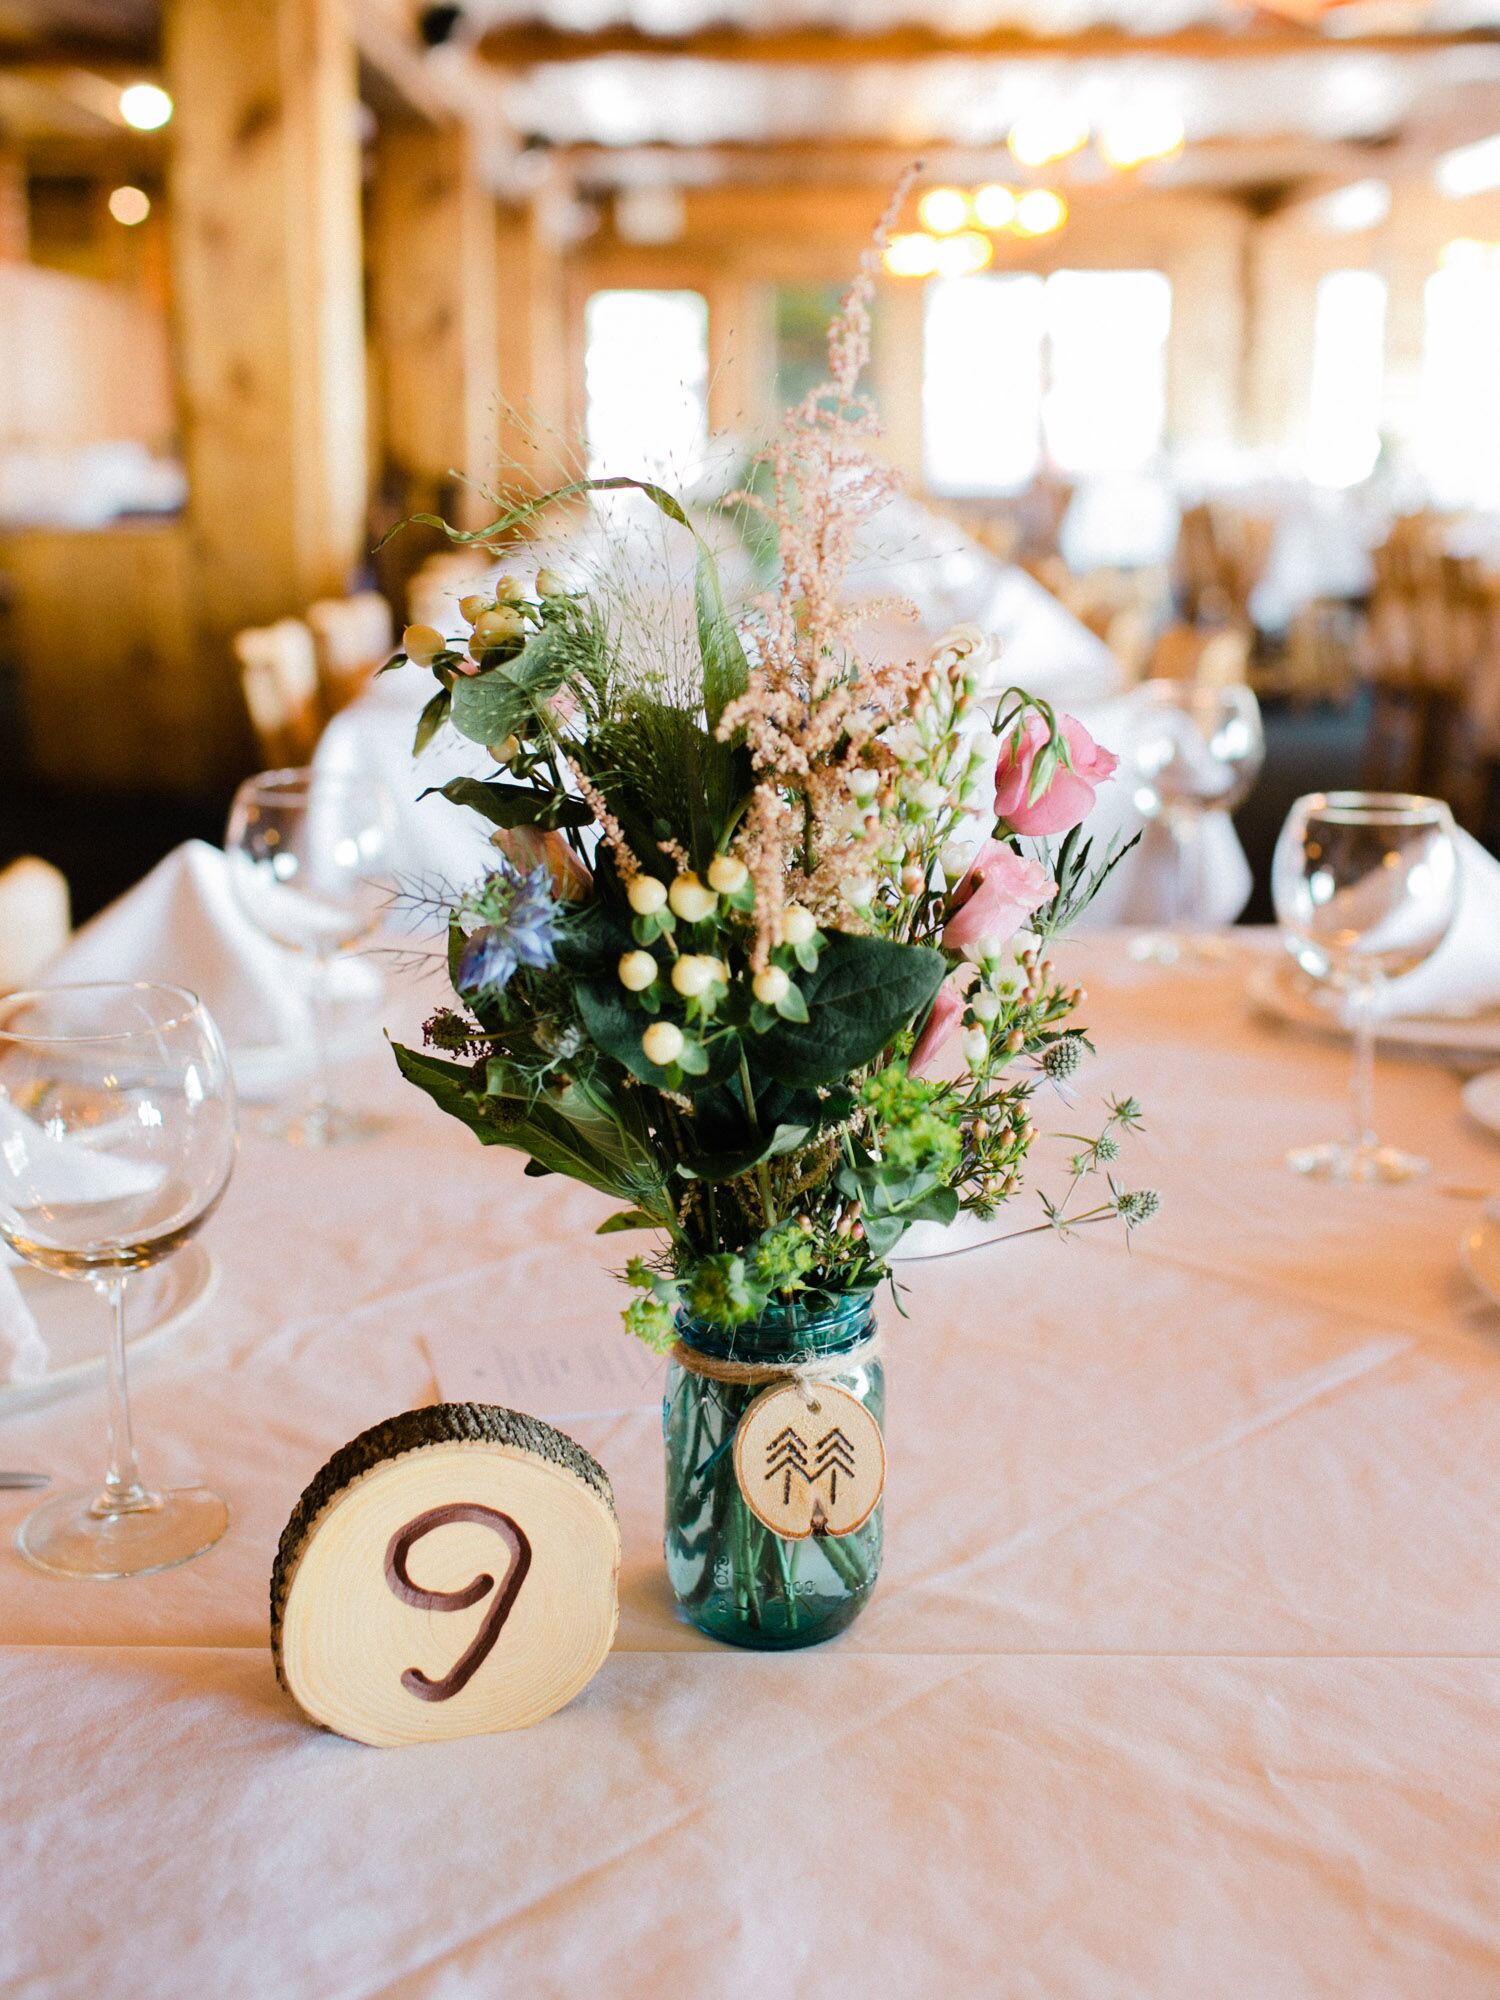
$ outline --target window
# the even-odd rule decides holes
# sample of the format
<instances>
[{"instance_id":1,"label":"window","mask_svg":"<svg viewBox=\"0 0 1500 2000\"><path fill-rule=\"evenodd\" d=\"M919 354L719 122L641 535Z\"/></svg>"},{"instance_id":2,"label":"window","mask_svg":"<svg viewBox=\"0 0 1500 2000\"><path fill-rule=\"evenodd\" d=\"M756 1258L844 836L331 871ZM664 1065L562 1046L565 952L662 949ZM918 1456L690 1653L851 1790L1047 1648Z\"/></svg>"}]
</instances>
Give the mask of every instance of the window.
<instances>
[{"instance_id":1,"label":"window","mask_svg":"<svg viewBox=\"0 0 1500 2000\"><path fill-rule=\"evenodd\" d=\"M1427 281L1425 338L1417 438L1419 461L1435 505L1451 508L1500 506L1500 368L1500 256L1488 246L1451 246L1443 267Z\"/></svg>"},{"instance_id":2,"label":"window","mask_svg":"<svg viewBox=\"0 0 1500 2000\"><path fill-rule=\"evenodd\" d=\"M1171 284L1162 273L1146 271L1059 271L1044 279L1035 274L994 274L934 281L927 288L924 336L924 454L927 483L936 492L975 494L1016 492L1036 476L1045 458L1057 469L1073 476L1140 469L1162 448L1166 422L1166 350L1171 310Z\"/></svg>"},{"instance_id":3,"label":"window","mask_svg":"<svg viewBox=\"0 0 1500 2000\"><path fill-rule=\"evenodd\" d=\"M1319 280L1316 297L1306 464L1307 475L1316 485L1345 488L1370 477L1380 450L1379 422L1384 374L1386 283L1378 274L1360 269L1329 272Z\"/></svg>"},{"instance_id":4,"label":"window","mask_svg":"<svg viewBox=\"0 0 1500 2000\"><path fill-rule=\"evenodd\" d=\"M681 483L701 468L707 435L708 307L701 294L687 291L613 290L593 294L586 303L585 324L586 431L590 474L668 475Z\"/></svg>"}]
</instances>

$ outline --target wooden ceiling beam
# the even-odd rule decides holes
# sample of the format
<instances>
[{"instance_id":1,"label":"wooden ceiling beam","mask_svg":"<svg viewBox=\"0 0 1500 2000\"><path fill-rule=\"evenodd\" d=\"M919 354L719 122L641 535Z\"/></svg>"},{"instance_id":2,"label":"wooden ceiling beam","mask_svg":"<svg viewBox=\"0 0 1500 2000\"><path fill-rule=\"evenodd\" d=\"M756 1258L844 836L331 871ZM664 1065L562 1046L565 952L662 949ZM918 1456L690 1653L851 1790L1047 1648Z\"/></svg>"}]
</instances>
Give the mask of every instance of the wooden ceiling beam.
<instances>
[{"instance_id":1,"label":"wooden ceiling beam","mask_svg":"<svg viewBox=\"0 0 1500 2000\"><path fill-rule=\"evenodd\" d=\"M1106 60L1117 58L1164 57L1219 61L1274 56L1371 52L1409 54L1419 51L1500 46L1500 30L1483 29L1454 33L1410 34L1374 33L1331 38L1286 22L1233 33L1202 27L1140 37L1103 27L1068 35L1034 35L1009 27L967 31L917 24L864 35L811 27L765 32L713 27L681 35L653 35L626 23L582 33L534 23L490 28L479 40L478 52L497 68L514 69L622 56L759 64L820 66L925 61L953 58Z\"/></svg>"}]
</instances>

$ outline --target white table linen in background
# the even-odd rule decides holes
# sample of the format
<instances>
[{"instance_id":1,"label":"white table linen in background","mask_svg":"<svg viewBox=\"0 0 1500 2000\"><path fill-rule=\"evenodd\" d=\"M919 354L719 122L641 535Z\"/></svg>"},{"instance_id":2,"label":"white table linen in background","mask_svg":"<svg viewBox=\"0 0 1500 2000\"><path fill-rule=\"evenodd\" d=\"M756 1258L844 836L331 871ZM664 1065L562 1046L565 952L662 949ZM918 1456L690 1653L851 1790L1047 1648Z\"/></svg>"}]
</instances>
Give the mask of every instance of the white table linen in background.
<instances>
[{"instance_id":1,"label":"white table linen in background","mask_svg":"<svg viewBox=\"0 0 1500 2000\"><path fill-rule=\"evenodd\" d=\"M615 1483L625 1541L619 1645L575 1704L527 1733L380 1753L311 1730L276 1689L266 1646L266 1583L277 1536L304 1482L359 1428L436 1393L430 1334L561 1351L617 1314L619 1241L591 1235L610 1204L479 1146L373 1057L367 1082L398 1123L367 1147L299 1155L247 1134L235 1182L205 1238L223 1272L212 1306L135 1368L138 1433L154 1477L211 1479L234 1508L227 1540L195 1565L122 1585L64 1586L3 1555L6 1922L0 1929L0 1989L33 2000L89 1996L610 1995L732 2000L786 1987L905 2000L965 1993L1067 2000L1491 2000L1500 1987L1500 1597L1493 1558L1500 1499L1500 1318L1459 1275L1454 1241L1500 1170L1500 1149L1461 1119L1456 1078L1426 1066L1380 1065L1384 1129L1433 1155L1432 1181L1389 1191L1311 1185L1284 1172L1282 1148L1342 1129L1348 1052L1253 1025L1241 1000L1242 965L1181 975L1128 965L1117 937L1070 947L1100 1053L1043 1123L1088 1132L1108 1091L1135 1091L1149 1121L1121 1164L1126 1185L1159 1185L1166 1208L1130 1251L1108 1229L1065 1244L1046 1235L902 1270L907 1320L883 1303L890 1384L885 1575L861 1620L824 1650L765 1659L713 1646L675 1619L663 1575L656 1367L631 1351L639 1392L534 1399L603 1460ZM82 1479L98 1472L99 1408L86 1394L4 1420L0 1459ZM31 1499L0 1494L6 1538ZM1057 1187L1065 1147L1048 1145L1042 1184ZM408 1033L431 995L398 994Z\"/></svg>"}]
</instances>

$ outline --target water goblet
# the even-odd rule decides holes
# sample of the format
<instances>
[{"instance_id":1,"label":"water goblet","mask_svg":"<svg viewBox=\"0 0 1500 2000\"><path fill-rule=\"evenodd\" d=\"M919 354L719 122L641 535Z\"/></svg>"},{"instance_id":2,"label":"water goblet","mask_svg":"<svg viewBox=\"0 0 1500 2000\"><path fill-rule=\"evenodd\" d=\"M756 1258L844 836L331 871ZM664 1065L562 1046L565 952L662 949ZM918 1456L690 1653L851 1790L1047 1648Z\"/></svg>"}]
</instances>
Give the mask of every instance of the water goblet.
<instances>
[{"instance_id":1,"label":"water goblet","mask_svg":"<svg viewBox=\"0 0 1500 2000\"><path fill-rule=\"evenodd\" d=\"M1305 972L1343 994L1354 1041L1350 1139L1293 1149L1287 1162L1295 1171L1323 1178L1386 1183L1404 1181L1427 1172L1426 1161L1378 1142L1373 1107L1375 1027L1383 982L1413 970L1435 952L1453 923L1461 890L1452 816L1444 802L1416 795L1344 791L1306 795L1295 803L1279 837L1273 861L1273 898L1285 945Z\"/></svg>"},{"instance_id":2,"label":"water goblet","mask_svg":"<svg viewBox=\"0 0 1500 2000\"><path fill-rule=\"evenodd\" d=\"M65 986L15 994L0 1001L0 1239L39 1269L89 1283L108 1301L108 1461L101 1489L58 1493L24 1519L15 1539L22 1555L40 1569L65 1577L118 1578L170 1567L200 1554L221 1538L229 1518L224 1500L201 1486L156 1492L142 1482L133 1440L126 1370L126 1295L129 1276L167 1259L204 1223L225 1191L236 1151L235 1100L228 1060L215 1024L195 996L183 989L142 983Z\"/></svg>"},{"instance_id":3,"label":"water goblet","mask_svg":"<svg viewBox=\"0 0 1500 2000\"><path fill-rule=\"evenodd\" d=\"M397 827L394 805L382 784L361 774L309 768L265 772L244 782L235 795L225 838L230 880L241 909L278 945L313 962L310 1004L312 1062L311 1093L304 1107L272 1118L264 1126L272 1135L309 1148L361 1140L382 1128L384 1120L334 1103L330 1090L328 1045L333 963L376 931L389 907L397 862Z\"/></svg>"},{"instance_id":4,"label":"water goblet","mask_svg":"<svg viewBox=\"0 0 1500 2000\"><path fill-rule=\"evenodd\" d=\"M1132 944L1132 957L1170 964L1185 956L1221 957L1223 948L1189 928L1192 880L1199 870L1207 813L1233 811L1249 795L1264 762L1264 736L1259 706L1253 691L1243 684L1213 685L1186 680L1160 679L1143 682L1130 703L1131 758L1136 780L1135 803L1146 818L1162 825L1170 841L1170 867L1165 898L1165 928L1141 936Z\"/></svg>"}]
</instances>

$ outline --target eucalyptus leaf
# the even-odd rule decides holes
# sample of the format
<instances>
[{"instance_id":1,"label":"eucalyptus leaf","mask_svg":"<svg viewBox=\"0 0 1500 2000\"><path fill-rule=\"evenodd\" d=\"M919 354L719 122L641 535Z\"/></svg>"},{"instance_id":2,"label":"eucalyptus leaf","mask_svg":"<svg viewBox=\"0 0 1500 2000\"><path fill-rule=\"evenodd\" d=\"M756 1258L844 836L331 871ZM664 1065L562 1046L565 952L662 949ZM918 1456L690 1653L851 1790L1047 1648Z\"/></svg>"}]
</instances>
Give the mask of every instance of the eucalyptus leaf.
<instances>
[{"instance_id":1,"label":"eucalyptus leaf","mask_svg":"<svg viewBox=\"0 0 1500 2000\"><path fill-rule=\"evenodd\" d=\"M452 718L456 729L472 740L487 745L524 732L545 701L562 686L567 670L567 651L563 636L556 627L544 627L513 657L477 675L459 677L452 692Z\"/></svg>"}]
</instances>

